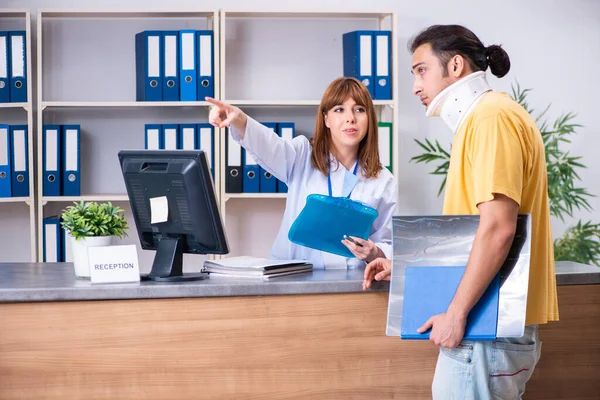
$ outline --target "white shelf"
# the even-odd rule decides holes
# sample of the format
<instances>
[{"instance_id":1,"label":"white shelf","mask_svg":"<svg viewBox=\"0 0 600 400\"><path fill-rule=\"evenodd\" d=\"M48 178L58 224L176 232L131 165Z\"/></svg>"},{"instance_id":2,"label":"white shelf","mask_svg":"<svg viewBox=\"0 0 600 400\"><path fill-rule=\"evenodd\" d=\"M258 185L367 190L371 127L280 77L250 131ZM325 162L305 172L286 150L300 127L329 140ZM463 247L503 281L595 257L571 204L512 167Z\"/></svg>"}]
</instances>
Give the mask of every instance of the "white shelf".
<instances>
[{"instance_id":1,"label":"white shelf","mask_svg":"<svg viewBox=\"0 0 600 400\"><path fill-rule=\"evenodd\" d=\"M224 193L224 200L226 201L230 199L284 199L287 197L287 193Z\"/></svg>"},{"instance_id":2,"label":"white shelf","mask_svg":"<svg viewBox=\"0 0 600 400\"><path fill-rule=\"evenodd\" d=\"M213 17L216 11L196 10L192 9L188 10L174 10L166 9L146 10L142 11L138 10L99 10L49 9L38 9L38 14L42 14L44 18L109 18L116 19L139 18L179 18L186 19L204 17Z\"/></svg>"},{"instance_id":3,"label":"white shelf","mask_svg":"<svg viewBox=\"0 0 600 400\"><path fill-rule=\"evenodd\" d=\"M106 202L110 201L119 202L129 201L129 197L125 194L89 194L91 195L73 196L46 196L42 197L42 203L45 204L48 202L75 202L84 201L88 202L92 201L101 202Z\"/></svg>"},{"instance_id":4,"label":"white shelf","mask_svg":"<svg viewBox=\"0 0 600 400\"><path fill-rule=\"evenodd\" d=\"M32 77L32 49L31 40L32 36L31 31L31 17L29 9L22 9L14 8L12 9L0 8L0 18L5 19L12 18L23 21L11 29L25 31L26 63L27 98L27 102L18 102L0 103L0 109L23 109L25 112L25 120L14 124L23 125L27 124L27 139L28 143L27 150L28 154L29 188L30 195L22 197L0 198L0 203L10 203L14 204L23 203L29 206L29 216L28 221L23 220L18 222L18 230L24 229L28 226L30 239L28 252L30 253L31 262L37 259L36 249L37 245L36 238L37 234L36 217L36 206L35 185L34 154L33 150L34 146L33 101L33 89L34 85ZM0 260L3 258L2 255L5 251L16 252L24 252L26 247L17 247L7 249L3 247L0 251Z\"/></svg>"},{"instance_id":5,"label":"white shelf","mask_svg":"<svg viewBox=\"0 0 600 400\"><path fill-rule=\"evenodd\" d=\"M288 106L319 106L321 101L319 100L223 100L225 103L237 106L263 106L267 107ZM374 106L394 106L394 100L373 100Z\"/></svg>"},{"instance_id":6,"label":"white shelf","mask_svg":"<svg viewBox=\"0 0 600 400\"><path fill-rule=\"evenodd\" d=\"M29 103L17 102L13 103L0 103L0 108L23 108L26 110L30 109L29 108Z\"/></svg>"},{"instance_id":7,"label":"white shelf","mask_svg":"<svg viewBox=\"0 0 600 400\"><path fill-rule=\"evenodd\" d=\"M26 17L29 10L27 9L12 9L0 8L0 17L17 17L21 18Z\"/></svg>"},{"instance_id":8,"label":"white shelf","mask_svg":"<svg viewBox=\"0 0 600 400\"><path fill-rule=\"evenodd\" d=\"M114 102L110 101L103 102L87 101L46 101L41 103L42 109L51 108L116 108L145 107L193 107L210 106L210 103L203 101L186 101L184 102L180 101L148 101L144 102L140 101L126 101L122 102L118 101Z\"/></svg>"},{"instance_id":9,"label":"white shelf","mask_svg":"<svg viewBox=\"0 0 600 400\"><path fill-rule=\"evenodd\" d=\"M228 18L292 18L321 19L374 18L381 18L393 16L393 12L375 11L355 11L342 12L334 10L314 11L301 10L295 11L291 10L283 11L263 11L241 10L221 10Z\"/></svg>"},{"instance_id":10,"label":"white shelf","mask_svg":"<svg viewBox=\"0 0 600 400\"><path fill-rule=\"evenodd\" d=\"M0 198L0 203L16 203L23 202L27 203L32 201L32 198L30 197L2 197L4 198Z\"/></svg>"},{"instance_id":11,"label":"white shelf","mask_svg":"<svg viewBox=\"0 0 600 400\"><path fill-rule=\"evenodd\" d=\"M96 122L101 121L105 118L124 119L128 122L141 119L136 115L130 118L123 115L123 110L136 114L140 112L155 114L151 120L161 121L164 110L175 110L183 112L188 119L193 118L187 114L205 116L210 103L203 101L159 101L155 102L135 101L135 92L119 90L119 95L92 96L88 99L69 95L68 91L60 89L61 82L66 81L71 77L59 74L47 73L52 68L60 68L60 64L54 64L52 57L44 58L46 52L51 53L53 46L61 46L64 39L60 33L66 27L92 24L89 34L101 39L105 29L115 28L116 33L113 40L132 40L132 35L127 39L121 39L120 32L138 32L145 29L213 29L215 42L214 55L214 80L215 92L213 97L219 98L220 56L218 43L220 43L219 9L193 8L166 8L134 9L130 8L120 9L110 8L88 9L82 8L41 8L37 10L37 102L38 118L37 131L42 132L44 123L63 123L71 120L78 115L82 114L82 128L91 127L87 132L88 146L94 146L99 132L93 129ZM110 202L128 204L130 199L125 193L108 193L96 194L84 193L80 196L43 196L42 177L42 134L36 136L37 148L36 152L37 222L38 261L41 259L43 240L43 214L50 208L67 206L82 201ZM112 53L112 46L102 46L97 47L103 57L119 57L120 53ZM70 42L84 46L88 37L67 38ZM215 143L215 163L220 164L220 152L219 143ZM129 63L133 58L133 48L126 49ZM215 181L216 188L221 188L218 174ZM80 55L68 53L70 59ZM90 192L103 192L100 187ZM110 151L114 151L119 145L110 147ZM46 80L51 83L45 86Z\"/></svg>"}]
</instances>

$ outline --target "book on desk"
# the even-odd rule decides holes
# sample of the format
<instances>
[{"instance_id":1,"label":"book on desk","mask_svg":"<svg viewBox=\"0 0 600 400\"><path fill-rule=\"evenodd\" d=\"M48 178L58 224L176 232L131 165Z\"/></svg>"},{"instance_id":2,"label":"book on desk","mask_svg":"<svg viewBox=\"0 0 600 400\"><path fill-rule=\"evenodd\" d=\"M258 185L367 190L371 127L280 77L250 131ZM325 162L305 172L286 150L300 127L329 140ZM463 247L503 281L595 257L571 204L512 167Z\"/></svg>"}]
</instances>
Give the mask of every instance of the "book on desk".
<instances>
[{"instance_id":1,"label":"book on desk","mask_svg":"<svg viewBox=\"0 0 600 400\"><path fill-rule=\"evenodd\" d=\"M205 261L204 266L204 270L210 274L237 277L258 277L264 279L269 279L281 276L303 273L312 271L313 265L303 260L284 260L270 259L247 256L239 256L215 260Z\"/></svg>"}]
</instances>

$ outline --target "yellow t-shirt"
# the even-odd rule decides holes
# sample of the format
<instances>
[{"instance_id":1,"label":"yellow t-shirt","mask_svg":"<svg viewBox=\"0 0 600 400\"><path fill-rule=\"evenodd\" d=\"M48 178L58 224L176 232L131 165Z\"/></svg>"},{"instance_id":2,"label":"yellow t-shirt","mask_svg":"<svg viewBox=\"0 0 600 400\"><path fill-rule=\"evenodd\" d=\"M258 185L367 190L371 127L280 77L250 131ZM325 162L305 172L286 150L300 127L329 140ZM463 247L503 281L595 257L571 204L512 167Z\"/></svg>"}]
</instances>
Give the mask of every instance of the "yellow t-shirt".
<instances>
[{"instance_id":1,"label":"yellow t-shirt","mask_svg":"<svg viewBox=\"0 0 600 400\"><path fill-rule=\"evenodd\" d=\"M542 324L559 319L552 238L550 222L544 142L535 122L528 112L505 93L489 92L476 105L456 133L452 146L451 157L446 186L443 213L448 214L479 214L477 204L492 200L495 193L503 194L519 203L519 214L530 214L532 221L530 272L527 303L526 324Z\"/></svg>"}]
</instances>

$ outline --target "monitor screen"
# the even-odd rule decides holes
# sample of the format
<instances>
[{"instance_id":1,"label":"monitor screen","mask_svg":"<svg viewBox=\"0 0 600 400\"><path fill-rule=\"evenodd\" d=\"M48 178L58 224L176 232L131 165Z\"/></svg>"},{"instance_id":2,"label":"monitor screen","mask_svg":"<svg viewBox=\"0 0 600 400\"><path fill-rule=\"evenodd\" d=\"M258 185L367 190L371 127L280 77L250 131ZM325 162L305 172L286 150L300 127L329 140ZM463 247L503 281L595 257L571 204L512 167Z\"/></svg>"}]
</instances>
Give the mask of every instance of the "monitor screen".
<instances>
[{"instance_id":1,"label":"monitor screen","mask_svg":"<svg viewBox=\"0 0 600 400\"><path fill-rule=\"evenodd\" d=\"M210 169L204 151L130 150L119 151L119 159L138 235L143 250L157 250L151 272L142 278L160 281L202 279L206 277L206 273L190 274L182 274L182 261L183 253L198 254L227 254L229 249L218 205Z\"/></svg>"}]
</instances>

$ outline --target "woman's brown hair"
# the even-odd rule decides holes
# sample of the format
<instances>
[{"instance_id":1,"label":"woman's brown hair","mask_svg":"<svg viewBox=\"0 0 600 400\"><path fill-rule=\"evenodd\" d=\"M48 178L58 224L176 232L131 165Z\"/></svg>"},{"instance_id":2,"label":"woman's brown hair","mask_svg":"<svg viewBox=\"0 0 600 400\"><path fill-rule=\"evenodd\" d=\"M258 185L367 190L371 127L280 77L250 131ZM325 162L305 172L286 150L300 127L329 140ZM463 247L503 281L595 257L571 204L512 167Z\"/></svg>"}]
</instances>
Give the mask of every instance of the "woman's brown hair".
<instances>
[{"instance_id":1,"label":"woman's brown hair","mask_svg":"<svg viewBox=\"0 0 600 400\"><path fill-rule=\"evenodd\" d=\"M382 168L378 151L378 127L375 109L368 89L357 79L349 77L340 77L333 81L326 90L322 98L318 111L314 136L311 140L312 147L311 160L312 166L320 171L325 175L329 175L330 159L329 154L331 150L332 142L331 132L325 124L325 116L329 110L344 103L348 98L352 98L356 104L366 108L368 119L368 126L367 133L359 145L358 158L363 174L367 178L376 178Z\"/></svg>"}]
</instances>

